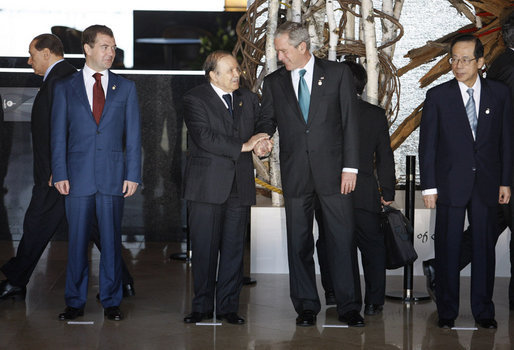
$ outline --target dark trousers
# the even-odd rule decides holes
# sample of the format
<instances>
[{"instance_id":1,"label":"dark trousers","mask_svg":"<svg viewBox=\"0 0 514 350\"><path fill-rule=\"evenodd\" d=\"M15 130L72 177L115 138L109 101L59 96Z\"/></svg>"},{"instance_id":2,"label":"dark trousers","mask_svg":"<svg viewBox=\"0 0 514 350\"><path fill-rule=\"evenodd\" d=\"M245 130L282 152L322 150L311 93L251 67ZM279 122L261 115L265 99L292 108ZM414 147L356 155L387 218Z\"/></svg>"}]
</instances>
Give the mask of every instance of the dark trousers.
<instances>
[{"instance_id":1,"label":"dark trousers","mask_svg":"<svg viewBox=\"0 0 514 350\"><path fill-rule=\"evenodd\" d=\"M231 195L224 204L213 204L190 201L188 203L188 221L191 235L192 249L192 266L194 285L194 297L192 303L192 312L210 313L214 311L214 302L216 302L216 311L219 315L238 311L239 298L243 283L243 265L244 239L249 217L249 206L241 206L237 195Z\"/></svg>"},{"instance_id":2,"label":"dark trousers","mask_svg":"<svg viewBox=\"0 0 514 350\"><path fill-rule=\"evenodd\" d=\"M512 277L514 273L514 241L512 238L514 210L512 210L512 206L509 202L509 204L498 206L498 225L497 238L508 226L511 231L511 238L509 244L510 266L511 276L509 286L509 304L514 306L514 281ZM472 250L472 245L471 224L464 232L462 242L460 260L460 269L464 268L471 262Z\"/></svg>"},{"instance_id":3,"label":"dark trousers","mask_svg":"<svg viewBox=\"0 0 514 350\"><path fill-rule=\"evenodd\" d=\"M495 245L497 237L497 206L490 207L485 206L481 200L478 190L474 188L470 202L466 207L451 207L438 203L436 210L435 245L436 283L437 306L439 319L453 319L457 318L459 310L460 274L460 257L464 223L466 211L471 225L471 249L472 253L471 260L472 264L471 279L471 307L473 316L476 320L490 318L494 318L494 306L492 299L494 285L495 263Z\"/></svg>"},{"instance_id":4,"label":"dark trousers","mask_svg":"<svg viewBox=\"0 0 514 350\"><path fill-rule=\"evenodd\" d=\"M99 272L100 300L104 308L119 306L122 299L121 262L121 224L124 200L122 196L105 195L98 192L94 195L77 197L69 196L65 197L66 214L69 226L68 259L67 266L65 296L66 305L76 308L84 308L87 297L89 270L88 255L88 247L92 223L96 214L102 247Z\"/></svg>"},{"instance_id":5,"label":"dark trousers","mask_svg":"<svg viewBox=\"0 0 514 350\"><path fill-rule=\"evenodd\" d=\"M357 246L361 253L363 271L365 282L365 296L364 300L365 304L383 305L385 298L385 248L383 235L380 231L379 224L379 214L362 209L354 208L355 232L355 238ZM321 275L322 283L325 291L333 291L332 282L326 257L326 244L324 236L323 224L320 225L321 217L321 210L317 210L316 215L319 231L319 238L316 244Z\"/></svg>"},{"instance_id":6,"label":"dark trousers","mask_svg":"<svg viewBox=\"0 0 514 350\"><path fill-rule=\"evenodd\" d=\"M23 229L24 232L18 247L16 256L12 258L0 268L12 285L19 286L26 286L41 256L52 237L55 233L61 230L65 230L67 226L64 203L64 198L55 188L44 184L35 186L33 188L31 201L25 215ZM101 244L95 217L91 232L91 238L100 251L101 249ZM133 280L124 262L122 262L122 276L123 284L133 283Z\"/></svg>"},{"instance_id":7,"label":"dark trousers","mask_svg":"<svg viewBox=\"0 0 514 350\"><path fill-rule=\"evenodd\" d=\"M318 198L322 214L321 220L326 244L326 259L329 269L337 304L337 310L340 315L352 310L361 310L361 297L358 267L353 229L353 205L351 195L334 194L330 195L318 195L312 193L299 197L291 197L285 196L288 254L291 299L298 314L308 309L318 313L321 307L317 291L313 256L314 252L314 242L312 231L315 206Z\"/></svg>"}]
</instances>

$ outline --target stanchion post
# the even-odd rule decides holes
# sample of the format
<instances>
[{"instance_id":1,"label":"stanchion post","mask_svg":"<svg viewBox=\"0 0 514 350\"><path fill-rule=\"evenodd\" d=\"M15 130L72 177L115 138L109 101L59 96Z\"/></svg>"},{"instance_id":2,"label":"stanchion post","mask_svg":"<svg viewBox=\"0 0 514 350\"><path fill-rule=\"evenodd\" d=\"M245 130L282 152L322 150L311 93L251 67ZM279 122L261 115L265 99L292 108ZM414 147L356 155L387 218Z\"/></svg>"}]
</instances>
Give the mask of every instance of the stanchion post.
<instances>
[{"instance_id":1,"label":"stanchion post","mask_svg":"<svg viewBox=\"0 0 514 350\"><path fill-rule=\"evenodd\" d=\"M416 156L410 155L406 155L406 173L405 196L405 210L404 214L414 227L415 197L415 188L416 180L415 176L416 172ZM400 300L407 302L429 301L430 297L427 295L421 295L415 296L413 290L413 264L409 264L404 267L403 292L400 296L399 293L387 293L386 297L395 300ZM414 245L414 231L409 239Z\"/></svg>"}]
</instances>

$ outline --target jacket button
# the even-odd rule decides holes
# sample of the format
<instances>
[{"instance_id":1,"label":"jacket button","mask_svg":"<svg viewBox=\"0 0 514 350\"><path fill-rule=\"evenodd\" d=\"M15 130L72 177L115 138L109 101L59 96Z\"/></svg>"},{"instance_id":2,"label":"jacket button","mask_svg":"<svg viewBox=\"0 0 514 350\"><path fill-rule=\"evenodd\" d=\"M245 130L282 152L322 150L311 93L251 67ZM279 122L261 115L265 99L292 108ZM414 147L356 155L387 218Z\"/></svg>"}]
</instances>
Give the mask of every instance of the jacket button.
<instances>
[{"instance_id":1,"label":"jacket button","mask_svg":"<svg viewBox=\"0 0 514 350\"><path fill-rule=\"evenodd\" d=\"M308 129L304 132L307 134L309 134L310 130Z\"/></svg>"}]
</instances>

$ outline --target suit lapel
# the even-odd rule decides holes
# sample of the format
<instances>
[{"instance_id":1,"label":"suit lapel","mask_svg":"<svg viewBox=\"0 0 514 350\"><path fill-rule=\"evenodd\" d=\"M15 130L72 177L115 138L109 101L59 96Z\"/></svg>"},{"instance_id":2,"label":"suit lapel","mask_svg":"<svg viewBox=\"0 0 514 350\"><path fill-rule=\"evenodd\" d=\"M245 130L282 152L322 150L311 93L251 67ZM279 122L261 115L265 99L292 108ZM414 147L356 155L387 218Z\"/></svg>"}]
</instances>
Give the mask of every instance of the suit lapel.
<instances>
[{"instance_id":1,"label":"suit lapel","mask_svg":"<svg viewBox=\"0 0 514 350\"><path fill-rule=\"evenodd\" d=\"M477 140L479 135L486 131L484 129L490 126L491 110L490 111L492 95L491 94L492 92L488 84L486 79L481 78L481 82L480 103L478 114L477 133Z\"/></svg>"},{"instance_id":2,"label":"suit lapel","mask_svg":"<svg viewBox=\"0 0 514 350\"><path fill-rule=\"evenodd\" d=\"M233 121L235 125L239 125L240 121L241 121L241 117L243 105L242 97L240 92L238 91L240 90L235 90L233 93Z\"/></svg>"},{"instance_id":3,"label":"suit lapel","mask_svg":"<svg viewBox=\"0 0 514 350\"><path fill-rule=\"evenodd\" d=\"M285 97L286 103L288 103L293 111L295 116L304 123L305 123L302 113L300 109L296 95L294 90L291 76L291 72L283 68L280 73L283 76L282 79L279 79L280 83L282 86Z\"/></svg>"},{"instance_id":4,"label":"suit lapel","mask_svg":"<svg viewBox=\"0 0 514 350\"><path fill-rule=\"evenodd\" d=\"M311 88L311 92L309 110L308 124L310 124L315 116L318 108L320 104L319 101L323 93L324 86L323 81L325 78L325 72L323 68L320 63L319 59L315 58L315 62L314 67L312 83Z\"/></svg>"},{"instance_id":5,"label":"suit lapel","mask_svg":"<svg viewBox=\"0 0 514 350\"><path fill-rule=\"evenodd\" d=\"M112 104L112 101L116 99L115 98L116 95L119 90L119 77L111 72L112 71L108 71L109 76L108 83L108 88L107 88L105 104L103 109L102 114L100 121L100 124L107 113Z\"/></svg>"},{"instance_id":6,"label":"suit lapel","mask_svg":"<svg viewBox=\"0 0 514 350\"><path fill-rule=\"evenodd\" d=\"M94 121L94 117L92 113L91 107L89 103L86 91L85 86L83 75L83 70L81 70L76 73L75 74L70 82L71 85L74 91L77 95L79 98L80 103L82 103L90 113L90 115L93 121Z\"/></svg>"},{"instance_id":7,"label":"suit lapel","mask_svg":"<svg viewBox=\"0 0 514 350\"><path fill-rule=\"evenodd\" d=\"M222 121L231 125L234 123L234 119L230 114L227 108L224 103L216 92L209 83L208 86L208 93L206 97L211 100L209 105L215 106L216 115L220 116ZM234 93L233 96L233 112L235 112L235 104Z\"/></svg>"},{"instance_id":8,"label":"suit lapel","mask_svg":"<svg viewBox=\"0 0 514 350\"><path fill-rule=\"evenodd\" d=\"M475 139L474 140L473 135L463 100L458 81L454 78L451 82L450 88L450 92L448 98L449 103L454 104L453 110L455 110L456 121L458 124L462 124L462 126L465 130L466 137L469 137L474 143Z\"/></svg>"}]
</instances>

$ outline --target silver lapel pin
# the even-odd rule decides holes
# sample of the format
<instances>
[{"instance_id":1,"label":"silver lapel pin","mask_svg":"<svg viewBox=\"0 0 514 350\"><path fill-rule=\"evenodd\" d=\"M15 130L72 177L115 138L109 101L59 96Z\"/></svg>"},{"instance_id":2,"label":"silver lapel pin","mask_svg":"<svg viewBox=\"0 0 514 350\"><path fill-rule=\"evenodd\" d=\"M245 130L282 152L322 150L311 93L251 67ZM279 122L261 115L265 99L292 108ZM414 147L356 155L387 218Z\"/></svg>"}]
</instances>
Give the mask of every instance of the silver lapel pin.
<instances>
[{"instance_id":1,"label":"silver lapel pin","mask_svg":"<svg viewBox=\"0 0 514 350\"><path fill-rule=\"evenodd\" d=\"M113 85L112 88L112 90L115 90L116 89L116 85Z\"/></svg>"},{"instance_id":2,"label":"silver lapel pin","mask_svg":"<svg viewBox=\"0 0 514 350\"><path fill-rule=\"evenodd\" d=\"M485 113L487 115L491 114L490 113L490 109L488 108L486 108Z\"/></svg>"}]
</instances>

